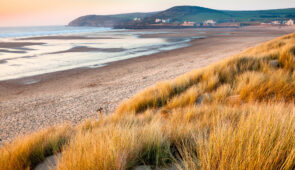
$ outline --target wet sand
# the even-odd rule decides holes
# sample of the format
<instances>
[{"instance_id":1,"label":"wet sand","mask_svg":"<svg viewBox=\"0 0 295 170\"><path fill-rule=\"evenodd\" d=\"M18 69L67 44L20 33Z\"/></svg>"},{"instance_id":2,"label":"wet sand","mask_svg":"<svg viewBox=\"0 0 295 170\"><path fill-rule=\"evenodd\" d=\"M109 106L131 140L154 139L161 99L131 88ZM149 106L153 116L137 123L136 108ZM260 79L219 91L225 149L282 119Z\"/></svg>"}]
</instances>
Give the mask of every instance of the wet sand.
<instances>
[{"instance_id":1,"label":"wet sand","mask_svg":"<svg viewBox=\"0 0 295 170\"><path fill-rule=\"evenodd\" d=\"M280 29L276 28L250 27L237 29L209 29L205 39L197 39L190 42L191 46L183 48L116 62L111 63L104 67L92 69L84 68L64 71L25 78L0 82L0 138L2 142L6 142L14 138L14 137L54 125L67 122L74 123L78 123L87 118L96 119L98 115L96 111L99 107L103 108L105 113L112 113L117 106L125 99L127 99L145 88L154 84L159 81L172 79L186 72L203 67L240 52L248 48L288 33L295 32L295 27L285 28ZM179 34L149 34L148 37L163 37L180 38L186 36L199 36L195 30L172 30ZM222 35L223 30L231 33L228 35ZM144 30L146 31L155 32L157 30Z\"/></svg>"},{"instance_id":2,"label":"wet sand","mask_svg":"<svg viewBox=\"0 0 295 170\"><path fill-rule=\"evenodd\" d=\"M51 54L57 54L64 53L79 52L121 52L126 50L122 48L95 48L80 46L82 47L75 47L68 50L60 51L52 53L48 53Z\"/></svg>"},{"instance_id":3,"label":"wet sand","mask_svg":"<svg viewBox=\"0 0 295 170\"><path fill-rule=\"evenodd\" d=\"M10 53L23 54L27 52L25 51L17 51L5 50L1 50L0 48L0 54L1 52L6 53ZM0 62L1 64L1 59Z\"/></svg>"},{"instance_id":4,"label":"wet sand","mask_svg":"<svg viewBox=\"0 0 295 170\"><path fill-rule=\"evenodd\" d=\"M36 37L24 38L20 38L16 40L76 40L91 39L116 39L112 37L95 37L79 36L43 36L41 37Z\"/></svg>"},{"instance_id":5,"label":"wet sand","mask_svg":"<svg viewBox=\"0 0 295 170\"><path fill-rule=\"evenodd\" d=\"M38 45L42 45L46 43L42 43L28 42L0 42L0 48L9 48L7 49L12 48L12 49L17 48L23 48L27 46Z\"/></svg>"}]
</instances>

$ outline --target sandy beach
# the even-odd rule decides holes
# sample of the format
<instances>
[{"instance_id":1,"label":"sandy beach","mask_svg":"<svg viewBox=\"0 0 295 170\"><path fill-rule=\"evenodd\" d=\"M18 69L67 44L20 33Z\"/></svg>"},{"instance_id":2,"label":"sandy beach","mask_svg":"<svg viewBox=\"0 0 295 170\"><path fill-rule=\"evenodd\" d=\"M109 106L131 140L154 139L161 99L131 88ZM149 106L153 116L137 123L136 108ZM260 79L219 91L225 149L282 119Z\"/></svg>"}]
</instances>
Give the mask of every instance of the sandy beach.
<instances>
[{"instance_id":1,"label":"sandy beach","mask_svg":"<svg viewBox=\"0 0 295 170\"><path fill-rule=\"evenodd\" d=\"M0 143L6 142L20 135L22 135L54 125L67 122L72 123L78 123L88 118L93 119L98 118L96 110L101 106L104 112L108 114L113 112L116 107L125 99L127 99L145 88L154 84L159 81L172 79L186 72L206 66L261 43L285 34L290 33L295 31L295 27L284 27L279 29L278 27L244 27L246 28L214 29L204 30L206 38L196 39L190 42L190 46L183 48L135 58L110 63L106 66L92 69L86 68L75 69L30 77L0 82ZM162 34L153 33L157 30L144 30L152 33L144 36L147 38L176 38L200 36L195 30L187 29L189 30L174 30L170 33ZM29 46L30 44L12 43L10 44L0 43L0 47L11 48L17 48ZM37 37L40 39L59 39L58 35L53 37ZM78 39L83 37L75 36L77 37L67 37L67 39ZM88 49L82 48L77 50L84 51ZM90 49L94 51L99 49Z\"/></svg>"}]
</instances>

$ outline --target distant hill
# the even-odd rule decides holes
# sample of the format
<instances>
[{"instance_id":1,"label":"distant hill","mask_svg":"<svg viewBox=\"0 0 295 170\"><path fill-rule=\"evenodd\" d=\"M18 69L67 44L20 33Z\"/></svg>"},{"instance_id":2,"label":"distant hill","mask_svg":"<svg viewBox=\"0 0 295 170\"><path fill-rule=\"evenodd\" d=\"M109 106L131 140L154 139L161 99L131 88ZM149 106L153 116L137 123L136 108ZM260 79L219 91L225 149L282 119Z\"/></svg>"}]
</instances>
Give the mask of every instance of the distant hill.
<instances>
[{"instance_id":1,"label":"distant hill","mask_svg":"<svg viewBox=\"0 0 295 170\"><path fill-rule=\"evenodd\" d=\"M150 17L145 18L145 21L149 22L153 22L155 18L170 19L172 23L176 21L180 22L187 21L191 21L200 23L206 20L213 20L220 23L225 22L250 22L248 21L257 22L266 22L272 20L278 20L295 19L295 8L289 9L268 10L252 11L237 11L221 10L217 10L206 8L195 6L177 6L164 11L158 13Z\"/></svg>"},{"instance_id":2,"label":"distant hill","mask_svg":"<svg viewBox=\"0 0 295 170\"><path fill-rule=\"evenodd\" d=\"M212 19L216 20L217 19L226 18L230 18L231 16L225 12L224 11L214 10L212 9L195 6L177 6L158 13L150 17L145 18L145 21L151 23L152 21L153 23L156 18L165 19L170 19L172 23L176 21L180 22L187 21L202 22L205 20Z\"/></svg>"},{"instance_id":3,"label":"distant hill","mask_svg":"<svg viewBox=\"0 0 295 170\"><path fill-rule=\"evenodd\" d=\"M110 27L114 27L119 25L123 27L126 25L140 25L144 26L148 24L154 24L156 19L169 19L169 23L181 23L185 21L190 21L198 23L201 23L207 20L213 20L218 23L233 22L268 22L276 20L281 21L289 19L295 19L295 8L285 9L268 10L248 11L240 11L220 10L216 10L202 7L194 6L178 6L170 8L164 11L148 13L132 13L128 14L108 15L94 15L84 16L77 19L73 21L68 25L73 26L87 26ZM134 18L141 18L141 21L134 21Z\"/></svg>"},{"instance_id":4,"label":"distant hill","mask_svg":"<svg viewBox=\"0 0 295 170\"><path fill-rule=\"evenodd\" d=\"M131 21L135 18L137 17L140 18L146 18L156 14L156 12L152 12L150 13L130 13L126 14L108 15L89 15L80 17L72 21L67 25L72 26L87 26L106 27L113 27L116 25L123 24Z\"/></svg>"}]
</instances>

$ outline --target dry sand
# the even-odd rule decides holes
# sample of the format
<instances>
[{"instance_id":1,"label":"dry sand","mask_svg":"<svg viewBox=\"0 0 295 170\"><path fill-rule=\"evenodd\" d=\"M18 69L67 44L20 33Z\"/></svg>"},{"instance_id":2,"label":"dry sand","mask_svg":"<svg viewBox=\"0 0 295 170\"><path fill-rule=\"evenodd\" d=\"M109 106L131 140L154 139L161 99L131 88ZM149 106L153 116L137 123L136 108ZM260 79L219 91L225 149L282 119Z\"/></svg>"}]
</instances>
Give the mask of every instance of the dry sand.
<instances>
[{"instance_id":1,"label":"dry sand","mask_svg":"<svg viewBox=\"0 0 295 170\"><path fill-rule=\"evenodd\" d=\"M111 113L120 104L122 100L127 99L143 89L156 83L156 82L174 78L186 72L206 66L211 63L216 62L250 47L282 35L289 33L294 32L295 28L270 28L250 27L239 29L230 29L231 35L216 34L223 31L229 31L229 29L209 29L206 39L198 39L191 42L191 46L179 49L112 63L104 67L93 69L77 69L14 80L0 82L0 138L2 142L6 142L17 136L24 134L54 125L67 122L78 123L87 118L96 119L98 115L96 111L99 107L103 108L105 113ZM194 36L198 34L193 30L172 30L177 33L147 35L150 37L167 37ZM144 30L153 32L154 30Z\"/></svg>"}]
</instances>

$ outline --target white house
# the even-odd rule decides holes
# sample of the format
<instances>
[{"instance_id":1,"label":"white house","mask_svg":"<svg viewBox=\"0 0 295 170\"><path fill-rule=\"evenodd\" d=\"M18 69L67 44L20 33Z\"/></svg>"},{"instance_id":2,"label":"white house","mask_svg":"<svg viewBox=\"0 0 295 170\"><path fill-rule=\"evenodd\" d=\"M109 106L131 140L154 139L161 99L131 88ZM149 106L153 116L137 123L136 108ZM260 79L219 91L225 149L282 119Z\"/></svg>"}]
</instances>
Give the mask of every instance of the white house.
<instances>
[{"instance_id":1,"label":"white house","mask_svg":"<svg viewBox=\"0 0 295 170\"><path fill-rule=\"evenodd\" d=\"M184 21L184 23L180 25L185 26L194 26L195 24L195 22L190 22Z\"/></svg>"},{"instance_id":2,"label":"white house","mask_svg":"<svg viewBox=\"0 0 295 170\"><path fill-rule=\"evenodd\" d=\"M203 24L206 26L212 26L216 24L217 23L213 20L206 20L206 22L205 20Z\"/></svg>"},{"instance_id":3,"label":"white house","mask_svg":"<svg viewBox=\"0 0 295 170\"><path fill-rule=\"evenodd\" d=\"M272 23L271 21L272 25L280 25L282 23L279 21L272 21Z\"/></svg>"},{"instance_id":4,"label":"white house","mask_svg":"<svg viewBox=\"0 0 295 170\"><path fill-rule=\"evenodd\" d=\"M136 21L141 21L141 18L137 18L137 17L132 20Z\"/></svg>"},{"instance_id":5,"label":"white house","mask_svg":"<svg viewBox=\"0 0 295 170\"><path fill-rule=\"evenodd\" d=\"M289 26L295 25L294 24L294 20L290 19L291 20L288 20L285 24Z\"/></svg>"},{"instance_id":6,"label":"white house","mask_svg":"<svg viewBox=\"0 0 295 170\"><path fill-rule=\"evenodd\" d=\"M171 20L169 19L162 19L156 18L155 21L155 23L170 23Z\"/></svg>"},{"instance_id":7,"label":"white house","mask_svg":"<svg viewBox=\"0 0 295 170\"><path fill-rule=\"evenodd\" d=\"M159 23L162 22L162 19L156 18L155 21L155 23Z\"/></svg>"}]
</instances>

